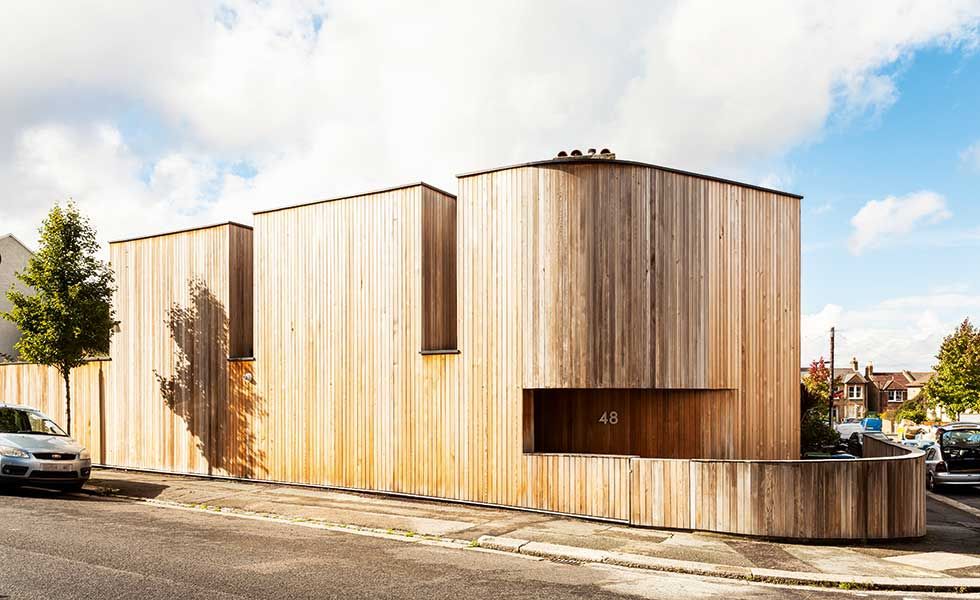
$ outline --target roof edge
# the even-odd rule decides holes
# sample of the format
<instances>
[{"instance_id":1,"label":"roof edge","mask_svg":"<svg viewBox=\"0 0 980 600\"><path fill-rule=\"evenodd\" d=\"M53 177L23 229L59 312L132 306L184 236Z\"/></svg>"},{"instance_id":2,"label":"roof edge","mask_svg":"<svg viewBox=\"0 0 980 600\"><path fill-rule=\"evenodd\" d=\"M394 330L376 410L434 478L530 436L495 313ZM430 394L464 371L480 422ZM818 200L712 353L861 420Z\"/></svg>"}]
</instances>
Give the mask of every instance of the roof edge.
<instances>
[{"instance_id":1,"label":"roof edge","mask_svg":"<svg viewBox=\"0 0 980 600\"><path fill-rule=\"evenodd\" d=\"M217 223L182 229L169 231L153 234L143 235L130 238L109 241L109 244L118 244L173 235L226 226L236 226L251 230L254 227L233 221L227 221L225 222Z\"/></svg>"},{"instance_id":2,"label":"roof edge","mask_svg":"<svg viewBox=\"0 0 980 600\"><path fill-rule=\"evenodd\" d=\"M614 164L652 168L667 172L694 177L711 181L730 184L760 191L777 194L802 200L802 195L757 185L705 174L644 162L619 159L601 159L586 157L563 157L502 166L458 174L456 178L462 178L518 168L549 166L567 164Z\"/></svg>"},{"instance_id":3,"label":"roof edge","mask_svg":"<svg viewBox=\"0 0 980 600\"><path fill-rule=\"evenodd\" d=\"M457 196L423 181L418 181L405 184L362 192L299 203L261 210L253 212L253 215L258 215L291 209L298 208L343 200L390 192L417 187L424 187L455 199Z\"/></svg>"},{"instance_id":4,"label":"roof edge","mask_svg":"<svg viewBox=\"0 0 980 600\"><path fill-rule=\"evenodd\" d=\"M0 235L0 240L10 238L22 247L29 253L33 256L36 252L12 233L7 233L9 234Z\"/></svg>"}]
</instances>

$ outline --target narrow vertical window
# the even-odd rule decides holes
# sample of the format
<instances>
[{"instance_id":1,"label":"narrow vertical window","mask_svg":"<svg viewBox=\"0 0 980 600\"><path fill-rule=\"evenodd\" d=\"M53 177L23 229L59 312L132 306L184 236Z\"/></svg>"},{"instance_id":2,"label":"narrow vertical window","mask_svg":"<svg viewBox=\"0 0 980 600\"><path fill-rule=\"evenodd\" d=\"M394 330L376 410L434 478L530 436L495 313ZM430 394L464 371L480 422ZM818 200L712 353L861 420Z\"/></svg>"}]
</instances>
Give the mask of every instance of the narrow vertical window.
<instances>
[{"instance_id":1,"label":"narrow vertical window","mask_svg":"<svg viewBox=\"0 0 980 600\"><path fill-rule=\"evenodd\" d=\"M456 233L456 198L427 187L422 187L422 351L432 353L457 351L457 294L456 271L457 260Z\"/></svg>"}]
</instances>

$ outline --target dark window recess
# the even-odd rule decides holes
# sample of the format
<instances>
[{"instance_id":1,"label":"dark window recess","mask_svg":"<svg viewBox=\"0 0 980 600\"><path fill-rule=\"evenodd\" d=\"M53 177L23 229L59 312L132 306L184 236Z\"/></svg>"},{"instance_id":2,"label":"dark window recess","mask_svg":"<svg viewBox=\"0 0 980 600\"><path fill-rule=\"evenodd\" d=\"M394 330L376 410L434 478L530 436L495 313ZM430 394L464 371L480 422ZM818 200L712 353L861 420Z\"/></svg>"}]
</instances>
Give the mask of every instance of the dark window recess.
<instances>
[{"instance_id":1,"label":"dark window recess","mask_svg":"<svg viewBox=\"0 0 980 600\"><path fill-rule=\"evenodd\" d=\"M525 452L609 454L633 454L631 441L632 433L630 410L632 393L626 390L557 389L525 390L525 429Z\"/></svg>"},{"instance_id":2,"label":"dark window recess","mask_svg":"<svg viewBox=\"0 0 980 600\"><path fill-rule=\"evenodd\" d=\"M423 187L422 215L422 351L430 353L437 351L453 351L457 348L456 215L456 199Z\"/></svg>"},{"instance_id":3,"label":"dark window recess","mask_svg":"<svg viewBox=\"0 0 980 600\"><path fill-rule=\"evenodd\" d=\"M652 458L698 458L717 453L709 440L718 435L732 432L731 425L723 432L707 432L701 415L706 411L719 413L732 412L736 393L728 390L579 389L526 389L523 400L523 448L525 452L630 455Z\"/></svg>"}]
</instances>

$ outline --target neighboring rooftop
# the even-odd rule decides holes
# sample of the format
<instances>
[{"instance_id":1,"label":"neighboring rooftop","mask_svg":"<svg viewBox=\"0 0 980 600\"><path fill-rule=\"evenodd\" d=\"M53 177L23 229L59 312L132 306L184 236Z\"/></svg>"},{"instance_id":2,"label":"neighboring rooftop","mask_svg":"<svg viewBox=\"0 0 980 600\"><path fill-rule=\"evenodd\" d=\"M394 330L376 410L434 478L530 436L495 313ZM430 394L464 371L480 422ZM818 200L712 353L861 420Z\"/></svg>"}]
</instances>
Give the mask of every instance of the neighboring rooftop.
<instances>
[{"instance_id":1,"label":"neighboring rooftop","mask_svg":"<svg viewBox=\"0 0 980 600\"><path fill-rule=\"evenodd\" d=\"M9 233L0 235L0 241L7 239L11 240L15 242L21 246L30 253L34 255L34 251L12 233Z\"/></svg>"}]
</instances>

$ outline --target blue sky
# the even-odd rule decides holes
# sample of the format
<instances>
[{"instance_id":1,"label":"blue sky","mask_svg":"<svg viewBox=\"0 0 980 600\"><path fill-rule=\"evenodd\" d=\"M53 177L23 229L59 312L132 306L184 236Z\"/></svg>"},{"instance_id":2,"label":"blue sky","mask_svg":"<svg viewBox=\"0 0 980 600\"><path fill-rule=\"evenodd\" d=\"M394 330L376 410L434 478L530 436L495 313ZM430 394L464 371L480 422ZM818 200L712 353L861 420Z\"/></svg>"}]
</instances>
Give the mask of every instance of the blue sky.
<instances>
[{"instance_id":1,"label":"blue sky","mask_svg":"<svg viewBox=\"0 0 980 600\"><path fill-rule=\"evenodd\" d=\"M130 3L94 0L84 3L10 2L0 32L0 69L0 233L11 231L31 244L39 221L52 204L73 197L107 240L229 220L249 222L255 210L418 180L455 190L455 173L549 157L564 148L608 147L625 157L804 193L801 363L826 353L828 327L837 326L839 355L884 369L928 369L942 337L966 316L980 322L980 206L980 0L913 1L769 0L723 3L706 0L632 0L603 4L581 0L427 2L314 0L182 0Z\"/></svg>"},{"instance_id":2,"label":"blue sky","mask_svg":"<svg viewBox=\"0 0 980 600\"><path fill-rule=\"evenodd\" d=\"M796 167L792 186L806 195L803 207L805 288L804 312L811 312L839 299L842 291L862 302L905 294L911 289L926 291L935 286L965 285L980 281L980 261L970 261L971 250L980 246L980 238L957 245L954 238L980 226L980 168L961 159L962 152L980 138L980 55L931 49L910 58L898 77L900 95L892 107L871 119L846 122L830 129L823 139L791 152L788 160ZM928 189L944 196L954 217L909 236L896 236L886 247L854 256L847 250L846 239L850 233L849 220L868 200L906 194Z\"/></svg>"},{"instance_id":3,"label":"blue sky","mask_svg":"<svg viewBox=\"0 0 980 600\"><path fill-rule=\"evenodd\" d=\"M941 310L924 301L898 315L913 320L930 310L942 313L948 322L956 316L977 318L978 310L971 298L977 295L980 271L980 161L963 153L980 138L980 56L975 52L931 48L907 58L896 71L898 98L888 109L866 118L845 117L830 127L821 138L791 151L786 159L793 167L792 187L806 195L803 206L803 313L813 315L829 304L863 308L870 312L881 302L916 296L951 297ZM910 232L885 234L887 242L854 255L846 243L853 230L849 220L869 201L894 196L900 197L925 190L943 196L950 216L937 223L920 223ZM927 368L936 341L934 334L908 364L909 368ZM838 325L846 360L849 336L863 328L860 320ZM863 359L890 364L889 358L862 343ZM818 348L817 340L830 321L810 333L810 348Z\"/></svg>"}]
</instances>

